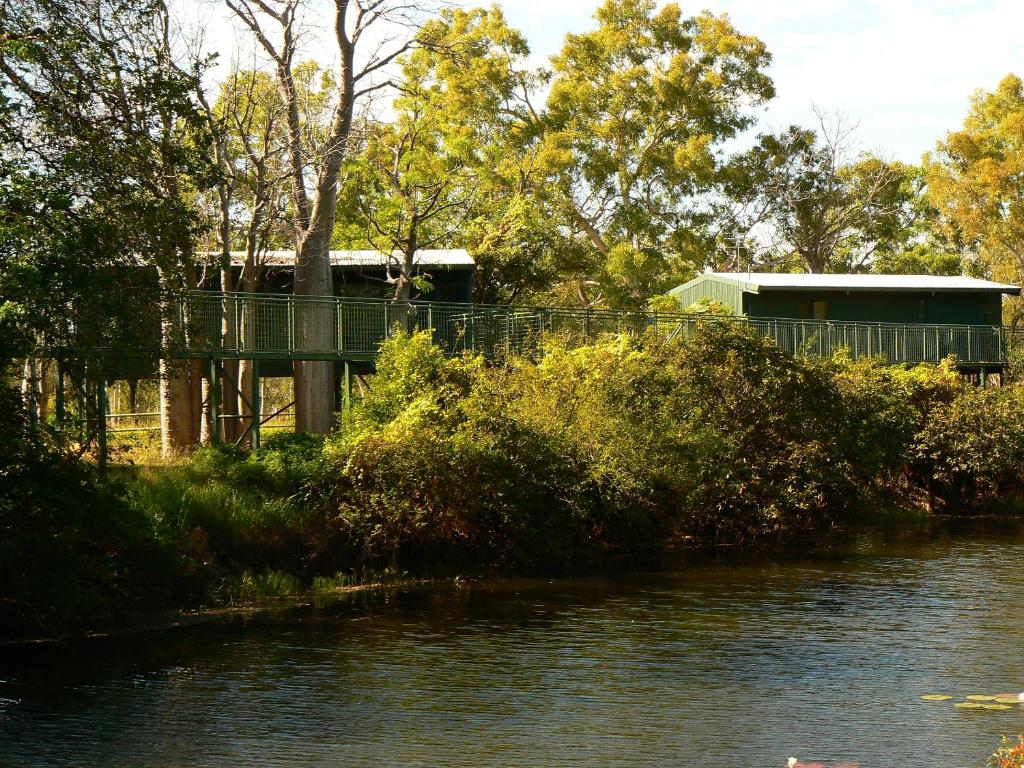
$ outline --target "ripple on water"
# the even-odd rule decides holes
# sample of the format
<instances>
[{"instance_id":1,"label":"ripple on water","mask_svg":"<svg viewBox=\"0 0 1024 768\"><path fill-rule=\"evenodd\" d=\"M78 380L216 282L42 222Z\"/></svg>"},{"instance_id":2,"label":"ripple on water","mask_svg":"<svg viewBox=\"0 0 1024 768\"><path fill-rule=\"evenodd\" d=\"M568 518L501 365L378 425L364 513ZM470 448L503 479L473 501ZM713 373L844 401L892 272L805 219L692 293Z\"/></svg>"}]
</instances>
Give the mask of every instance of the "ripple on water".
<instances>
[{"instance_id":1,"label":"ripple on water","mask_svg":"<svg viewBox=\"0 0 1024 768\"><path fill-rule=\"evenodd\" d=\"M108 766L580 766L784 766L787 756L881 767L933 768L937 753L950 765L980 765L1002 734L1024 731L1024 709L968 711L918 698L938 690L956 695L1024 688L1019 661L1024 631L1016 617L1024 597L1024 547L1019 540L963 538L790 562L696 566L679 573L605 581L496 583L430 591L324 609L298 622L274 620L245 625L205 626L142 638L117 640L0 661L0 764Z\"/></svg>"}]
</instances>

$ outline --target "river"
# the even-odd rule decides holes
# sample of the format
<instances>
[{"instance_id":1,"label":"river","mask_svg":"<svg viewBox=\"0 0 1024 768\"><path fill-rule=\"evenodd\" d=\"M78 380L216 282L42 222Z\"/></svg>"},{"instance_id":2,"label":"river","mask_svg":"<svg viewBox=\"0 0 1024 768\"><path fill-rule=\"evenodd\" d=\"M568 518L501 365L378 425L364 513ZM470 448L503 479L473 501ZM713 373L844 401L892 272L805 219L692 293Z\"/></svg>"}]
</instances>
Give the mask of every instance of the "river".
<instances>
[{"instance_id":1,"label":"river","mask_svg":"<svg viewBox=\"0 0 1024 768\"><path fill-rule=\"evenodd\" d=\"M989 534L864 537L825 552L707 562L664 573L597 579L478 582L351 597L250 619L43 649L0 650L0 765L21 766L604 766L692 766L783 768L788 758L882 768L980 768L1003 734L1024 733L1024 710L963 710L949 702L922 702L922 694L989 694L1024 690L1024 535L1016 529Z\"/></svg>"}]
</instances>

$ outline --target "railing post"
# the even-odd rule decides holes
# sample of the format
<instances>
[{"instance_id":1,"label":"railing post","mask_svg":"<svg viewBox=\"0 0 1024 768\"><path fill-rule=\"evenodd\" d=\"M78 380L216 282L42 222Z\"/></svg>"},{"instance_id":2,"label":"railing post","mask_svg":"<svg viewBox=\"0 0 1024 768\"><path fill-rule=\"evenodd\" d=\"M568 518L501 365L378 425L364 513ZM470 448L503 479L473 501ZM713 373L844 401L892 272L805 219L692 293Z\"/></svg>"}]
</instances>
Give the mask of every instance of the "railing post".
<instances>
[{"instance_id":1,"label":"railing post","mask_svg":"<svg viewBox=\"0 0 1024 768\"><path fill-rule=\"evenodd\" d=\"M253 420L251 428L251 446L255 450L260 448L260 430L262 418L262 405L260 399L260 362L258 358L252 358L252 379L251 406L253 413Z\"/></svg>"},{"instance_id":2,"label":"railing post","mask_svg":"<svg viewBox=\"0 0 1024 768\"><path fill-rule=\"evenodd\" d=\"M346 414L351 410L351 379L350 364L348 360L343 361L343 375L342 379L343 393L343 407Z\"/></svg>"},{"instance_id":3,"label":"railing post","mask_svg":"<svg viewBox=\"0 0 1024 768\"><path fill-rule=\"evenodd\" d=\"M295 334L296 320L295 316L297 307L294 296L289 295L287 298L286 308L287 338L288 351L292 355L295 351Z\"/></svg>"}]
</instances>

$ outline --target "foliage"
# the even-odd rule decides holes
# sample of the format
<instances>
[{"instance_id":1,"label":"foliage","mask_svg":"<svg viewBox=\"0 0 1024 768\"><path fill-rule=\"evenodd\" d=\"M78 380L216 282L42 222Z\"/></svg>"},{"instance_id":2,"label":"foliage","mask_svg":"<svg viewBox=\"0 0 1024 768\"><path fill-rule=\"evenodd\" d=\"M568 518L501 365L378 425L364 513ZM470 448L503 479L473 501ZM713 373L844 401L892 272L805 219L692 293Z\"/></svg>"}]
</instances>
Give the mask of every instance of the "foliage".
<instances>
[{"instance_id":1,"label":"foliage","mask_svg":"<svg viewBox=\"0 0 1024 768\"><path fill-rule=\"evenodd\" d=\"M18 394L5 387L0 390L0 480L4 490L0 497L0 627L25 633L52 633L78 626L100 624L127 609L165 605L173 595L175 571L173 555L158 543L149 518L143 511L130 506L123 498L123 489L97 474L93 468L63 453L49 435L30 425Z\"/></svg>"},{"instance_id":2,"label":"foliage","mask_svg":"<svg viewBox=\"0 0 1024 768\"><path fill-rule=\"evenodd\" d=\"M1024 736L1019 736L1016 742L1011 742L1008 738L1003 736L1001 745L989 758L987 765L991 768L1020 768L1024 767Z\"/></svg>"},{"instance_id":3,"label":"foliage","mask_svg":"<svg viewBox=\"0 0 1024 768\"><path fill-rule=\"evenodd\" d=\"M259 450L247 453L228 445L200 449L187 465L143 473L132 486L134 504L152 517L159 537L173 544L181 555L183 568L190 577L194 594L202 596L234 571L278 569L303 574L323 543L323 527L302 501L300 494L305 478L312 474L319 457L321 439L309 434L271 436Z\"/></svg>"},{"instance_id":4,"label":"foliage","mask_svg":"<svg viewBox=\"0 0 1024 768\"><path fill-rule=\"evenodd\" d=\"M920 190L914 185L915 169L867 154L849 156L849 131L839 123L830 127L823 119L821 133L792 126L779 134L762 134L753 148L733 158L728 169L728 192L738 207L734 226L746 234L759 227L767 231L760 258L773 264L815 272L860 270L869 267L876 256L901 254L915 234L914 225L920 217Z\"/></svg>"},{"instance_id":5,"label":"foliage","mask_svg":"<svg viewBox=\"0 0 1024 768\"><path fill-rule=\"evenodd\" d=\"M739 324L709 321L684 343L616 336L577 350L553 344L539 363L521 359L500 370L482 367L475 361L445 359L424 334L390 339L366 397L338 435L330 439L314 495L340 511L366 557L416 567L432 562L500 563L530 567L587 561L603 552L630 556L687 541L737 541L818 524L843 514L850 504L870 500L874 482L907 463L921 416L915 405L954 387L947 368L889 376L880 369L800 362Z\"/></svg>"},{"instance_id":6,"label":"foliage","mask_svg":"<svg viewBox=\"0 0 1024 768\"><path fill-rule=\"evenodd\" d=\"M931 497L937 497L942 506L980 505L1010 498L1021 490L1021 468L1024 464L1024 386L988 389L970 388L951 401L933 410L919 437L917 449L919 460L927 466L926 487Z\"/></svg>"},{"instance_id":7,"label":"foliage","mask_svg":"<svg viewBox=\"0 0 1024 768\"><path fill-rule=\"evenodd\" d=\"M876 491L894 493L906 482L920 484L929 469L920 463L917 450L919 434L936 409L953 401L966 390L951 360L937 366L920 365L909 368L889 365L879 360L852 361L838 357L826 364L830 368L845 402L846 418L843 438L850 454L859 457L853 464L861 485L874 487Z\"/></svg>"},{"instance_id":8,"label":"foliage","mask_svg":"<svg viewBox=\"0 0 1024 768\"><path fill-rule=\"evenodd\" d=\"M935 152L924 159L929 200L938 212L941 225L950 239L963 244L977 253L985 271L1008 282L1020 283L1024 275L1024 179L1020 171L1024 163L1024 144L1020 141L1024 128L1024 82L1017 75L1007 75L992 92L979 91L972 97L969 112L961 129L950 133L937 146Z\"/></svg>"},{"instance_id":9,"label":"foliage","mask_svg":"<svg viewBox=\"0 0 1024 768\"><path fill-rule=\"evenodd\" d=\"M771 58L761 40L738 32L726 17L705 13L686 19L674 2L658 9L652 1L607 0L595 14L599 26L591 32L567 35L562 51L553 59L554 73L544 121L543 149L540 159L552 180L549 191L552 209L564 227L578 234L591 251L590 264L582 269L582 295L592 303L602 298L613 306L640 307L648 297L681 282L704 262L701 235L705 225L697 199L715 186L719 167L718 147L753 122L746 108L762 103L775 93L765 70Z\"/></svg>"},{"instance_id":10,"label":"foliage","mask_svg":"<svg viewBox=\"0 0 1024 768\"><path fill-rule=\"evenodd\" d=\"M22 338L48 336L65 340L73 330L98 346L117 334L145 332L138 326L136 309L156 287L156 274L136 269L140 261L163 274L182 278L199 218L187 198L187 191L206 184L210 174L203 157L199 117L190 98L199 73L180 70L169 61L162 32L167 10L157 3L30 0L5 6L0 44L0 81L4 95L0 103L0 144L5 182L0 189L0 205L6 213L0 226L0 297L24 308L19 324Z\"/></svg>"}]
</instances>

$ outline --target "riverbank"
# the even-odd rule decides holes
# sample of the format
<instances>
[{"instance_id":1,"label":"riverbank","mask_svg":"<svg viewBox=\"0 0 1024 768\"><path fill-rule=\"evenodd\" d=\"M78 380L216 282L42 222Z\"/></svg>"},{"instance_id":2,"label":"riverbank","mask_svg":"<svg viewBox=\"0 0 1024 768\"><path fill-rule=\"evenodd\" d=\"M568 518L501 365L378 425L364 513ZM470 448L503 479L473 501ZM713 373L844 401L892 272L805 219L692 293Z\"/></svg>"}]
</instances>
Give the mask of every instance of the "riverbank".
<instances>
[{"instance_id":1,"label":"riverbank","mask_svg":"<svg viewBox=\"0 0 1024 768\"><path fill-rule=\"evenodd\" d=\"M555 575L648 568L665 556L725 548L780 547L799 538L820 541L832 531L897 508L905 515L957 516L1017 510L1024 486L1024 387L982 390L964 384L950 364L902 369L878 363L796 359L744 328L708 324L686 339L611 337L581 349L551 345L541 360L517 359L493 368L474 358L448 359L425 335L399 336L386 343L368 390L331 436L279 435L252 453L226 446L205 447L177 466L98 472L64 453L54 438L12 421L2 461L14 492L0 500L0 521L7 532L0 561L0 624L54 637L116 622L126 615L184 607L228 605L256 597L311 592L396 577L431 578L482 572Z\"/></svg>"}]
</instances>

